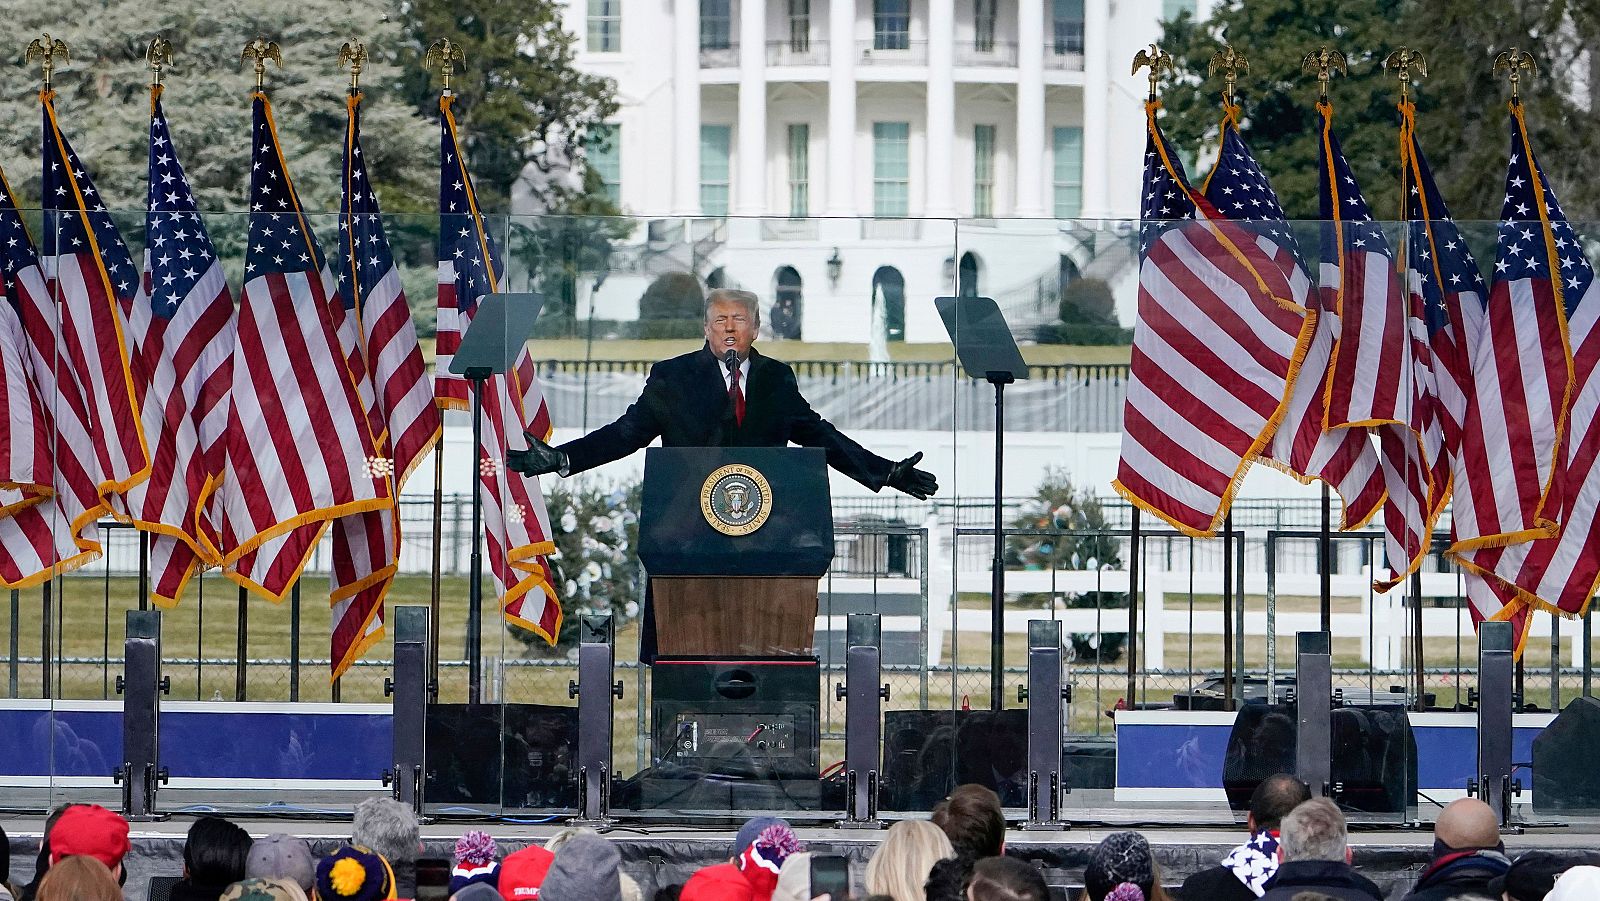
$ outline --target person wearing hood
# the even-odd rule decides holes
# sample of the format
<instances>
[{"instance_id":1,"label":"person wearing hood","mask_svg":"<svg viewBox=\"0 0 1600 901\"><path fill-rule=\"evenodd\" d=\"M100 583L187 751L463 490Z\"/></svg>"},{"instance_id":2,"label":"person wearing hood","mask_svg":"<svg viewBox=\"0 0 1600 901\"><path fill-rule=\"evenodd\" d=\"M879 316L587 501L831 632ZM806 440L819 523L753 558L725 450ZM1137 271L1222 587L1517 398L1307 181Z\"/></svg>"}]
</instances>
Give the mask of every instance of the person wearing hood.
<instances>
[{"instance_id":1,"label":"person wearing hood","mask_svg":"<svg viewBox=\"0 0 1600 901\"><path fill-rule=\"evenodd\" d=\"M1263 780L1252 793L1247 820L1250 839L1233 849L1218 866L1193 873L1182 885L1179 895L1183 898L1203 898L1209 901L1252 901L1265 893L1265 886L1277 872L1280 829L1283 817L1311 797L1308 786L1292 774L1280 773Z\"/></svg>"},{"instance_id":2,"label":"person wearing hood","mask_svg":"<svg viewBox=\"0 0 1600 901\"><path fill-rule=\"evenodd\" d=\"M694 873L685 884L680 896L681 901L772 901L783 862L791 855L804 850L786 821L769 817L758 817L747 822L740 830L736 838L733 856L729 862L704 868Z\"/></svg>"},{"instance_id":3,"label":"person wearing hood","mask_svg":"<svg viewBox=\"0 0 1600 901\"><path fill-rule=\"evenodd\" d=\"M1501 893L1491 890L1491 882L1507 873L1511 865L1500 838L1498 818L1491 807L1476 798L1463 798L1450 803L1441 812L1436 822L1431 860L1411 892L1402 901L1465 901L1469 900L1499 901Z\"/></svg>"},{"instance_id":4,"label":"person wearing hood","mask_svg":"<svg viewBox=\"0 0 1600 901\"><path fill-rule=\"evenodd\" d=\"M1320 894L1339 901L1382 901L1384 893L1374 882L1354 870L1345 818L1336 805L1326 798L1316 798L1300 804L1283 820L1280 838L1280 864L1264 895L1262 901L1292 901L1302 894Z\"/></svg>"}]
</instances>

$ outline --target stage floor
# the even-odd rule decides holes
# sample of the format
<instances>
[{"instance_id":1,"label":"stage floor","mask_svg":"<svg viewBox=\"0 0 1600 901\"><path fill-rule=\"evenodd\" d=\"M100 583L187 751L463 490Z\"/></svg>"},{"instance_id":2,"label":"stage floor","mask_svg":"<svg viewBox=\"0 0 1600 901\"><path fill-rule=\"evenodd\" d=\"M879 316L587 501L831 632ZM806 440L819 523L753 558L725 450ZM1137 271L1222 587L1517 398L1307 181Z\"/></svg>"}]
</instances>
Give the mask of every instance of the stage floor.
<instances>
[{"instance_id":1,"label":"stage floor","mask_svg":"<svg viewBox=\"0 0 1600 901\"><path fill-rule=\"evenodd\" d=\"M1053 889L1076 890L1090 850L1121 823L1136 824L1154 845L1166 884L1176 885L1192 872L1213 865L1243 838L1241 828L1197 828L1160 826L1161 811L1120 809L1080 820L1096 824L1064 831L1009 831L1007 852L1039 863ZM614 824L606 833L620 847L626 871L638 881L648 901L659 887L683 882L695 869L725 860L736 828L729 826L698 829L676 824L653 824L625 821ZM1359 829L1351 834L1357 865L1395 900L1407 891L1426 862L1432 842L1431 830L1423 829ZM183 814L164 821L134 824L126 893L129 901L145 901L149 877L180 875L182 840L195 814ZM426 857L448 858L456 838L469 828L487 829L500 843L503 853L549 838L562 824L435 822L422 826ZM810 849L850 857L853 880L860 886L866 865L884 831L801 826L796 831ZM1527 850L1592 850L1600 846L1600 824L1551 824L1529 826L1520 834L1508 834L1504 841L1512 856ZM320 854L348 838L349 821L230 817L256 836L283 831L305 837ZM44 820L36 815L0 815L0 821L12 841L12 878L19 884L29 881Z\"/></svg>"}]
</instances>

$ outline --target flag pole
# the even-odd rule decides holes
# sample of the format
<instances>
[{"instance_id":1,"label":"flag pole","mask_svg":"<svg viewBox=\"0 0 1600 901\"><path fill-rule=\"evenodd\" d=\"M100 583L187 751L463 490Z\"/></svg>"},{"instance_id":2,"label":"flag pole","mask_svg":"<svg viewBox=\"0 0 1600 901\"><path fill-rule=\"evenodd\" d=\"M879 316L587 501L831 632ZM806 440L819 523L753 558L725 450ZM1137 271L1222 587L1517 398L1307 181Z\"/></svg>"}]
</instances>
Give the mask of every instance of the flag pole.
<instances>
[{"instance_id":1,"label":"flag pole","mask_svg":"<svg viewBox=\"0 0 1600 901\"><path fill-rule=\"evenodd\" d=\"M433 568L430 590L429 654L431 678L429 693L432 701L438 701L441 630L442 531L444 439L441 420L441 437L434 450L433 535ZM451 81L457 66L465 63L463 49L447 37L431 42L422 61L423 68L438 72L441 77L441 99L451 95ZM476 703L478 699L477 669L479 652L474 641L480 602L476 598L479 574L475 567L468 592L473 595L470 606L468 627L469 679L469 702ZM474 523L472 536L475 562L479 540L477 533L478 507L477 485L480 478L479 415L475 407L472 455L474 462ZM435 366L435 381L439 378L436 347Z\"/></svg>"},{"instance_id":2,"label":"flag pole","mask_svg":"<svg viewBox=\"0 0 1600 901\"><path fill-rule=\"evenodd\" d=\"M1426 60L1420 52L1402 46L1392 52L1384 62L1384 67L1393 70L1400 84L1399 108L1402 114L1400 147L1401 155L1399 204L1400 208L1399 252L1395 265L1401 270L1403 296L1409 319L1411 302L1410 285L1404 281L1404 274L1410 271L1410 219L1406 209L1408 192L1411 187L1411 163L1409 152L1412 123L1412 104L1409 91L1413 74L1423 77L1427 76ZM1422 583L1419 563L1409 579L1407 592L1411 603L1411 649L1415 686L1414 710L1425 710L1425 649L1423 637ZM1425 499L1430 509L1423 511L1423 533L1419 534L1416 554L1424 556L1432 540L1429 515L1434 496L1430 490ZM1410 459L1408 454L1407 465L1409 482ZM1409 569L1412 562L1409 558L1405 563Z\"/></svg>"}]
</instances>

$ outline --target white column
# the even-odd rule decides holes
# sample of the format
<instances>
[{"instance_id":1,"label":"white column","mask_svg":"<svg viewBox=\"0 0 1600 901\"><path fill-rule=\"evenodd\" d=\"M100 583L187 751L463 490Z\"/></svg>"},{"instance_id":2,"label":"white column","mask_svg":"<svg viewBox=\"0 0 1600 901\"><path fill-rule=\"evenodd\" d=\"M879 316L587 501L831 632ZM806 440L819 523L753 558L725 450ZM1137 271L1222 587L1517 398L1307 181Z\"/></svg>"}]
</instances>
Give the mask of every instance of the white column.
<instances>
[{"instance_id":1,"label":"white column","mask_svg":"<svg viewBox=\"0 0 1600 901\"><path fill-rule=\"evenodd\" d=\"M1085 64L1083 98L1083 198L1081 215L1085 218L1101 218L1109 215L1109 118L1110 66L1109 53L1111 21L1109 0L1085 0Z\"/></svg>"},{"instance_id":2,"label":"white column","mask_svg":"<svg viewBox=\"0 0 1600 901\"><path fill-rule=\"evenodd\" d=\"M699 59L699 0L675 0L673 7L673 77L674 105L672 206L675 215L699 215L699 189L701 98Z\"/></svg>"},{"instance_id":3,"label":"white column","mask_svg":"<svg viewBox=\"0 0 1600 901\"><path fill-rule=\"evenodd\" d=\"M856 97L855 68L855 0L829 0L829 50L830 64L829 79L827 153L827 193L826 214L832 216L851 216L857 214L855 188Z\"/></svg>"},{"instance_id":4,"label":"white column","mask_svg":"<svg viewBox=\"0 0 1600 901\"><path fill-rule=\"evenodd\" d=\"M1048 214L1043 180L1044 170L1045 115L1043 71L1044 39L1044 17L1043 0L1018 0L1019 66L1017 96L1017 159L1015 215L1019 217L1041 217Z\"/></svg>"},{"instance_id":5,"label":"white column","mask_svg":"<svg viewBox=\"0 0 1600 901\"><path fill-rule=\"evenodd\" d=\"M767 150L765 45L766 31L764 0L741 0L740 6L738 116L737 130L738 177L733 186L734 210L738 215L757 216L768 214L767 201Z\"/></svg>"},{"instance_id":6,"label":"white column","mask_svg":"<svg viewBox=\"0 0 1600 901\"><path fill-rule=\"evenodd\" d=\"M954 46L954 0L929 0L928 15L928 77L926 91L925 163L926 167L923 215L931 217L953 216L956 211L953 199L954 184L957 180L952 163L952 148L956 138L955 129L953 68Z\"/></svg>"}]
</instances>

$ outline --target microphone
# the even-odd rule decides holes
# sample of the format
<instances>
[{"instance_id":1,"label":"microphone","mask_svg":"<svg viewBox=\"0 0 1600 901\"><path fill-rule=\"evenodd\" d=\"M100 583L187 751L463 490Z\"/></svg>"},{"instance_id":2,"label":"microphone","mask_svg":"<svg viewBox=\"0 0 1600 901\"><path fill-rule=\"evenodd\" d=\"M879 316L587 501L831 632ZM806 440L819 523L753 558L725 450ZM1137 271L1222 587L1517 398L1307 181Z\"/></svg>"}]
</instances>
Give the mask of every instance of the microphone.
<instances>
[{"instance_id":1,"label":"microphone","mask_svg":"<svg viewBox=\"0 0 1600 901\"><path fill-rule=\"evenodd\" d=\"M723 363L731 374L739 365L738 356L736 350L729 348L724 356Z\"/></svg>"}]
</instances>

